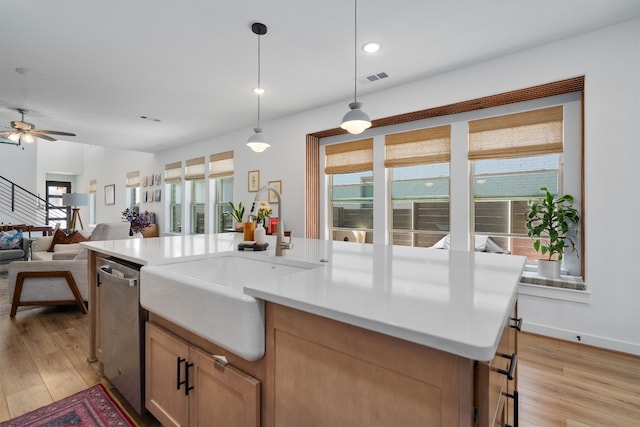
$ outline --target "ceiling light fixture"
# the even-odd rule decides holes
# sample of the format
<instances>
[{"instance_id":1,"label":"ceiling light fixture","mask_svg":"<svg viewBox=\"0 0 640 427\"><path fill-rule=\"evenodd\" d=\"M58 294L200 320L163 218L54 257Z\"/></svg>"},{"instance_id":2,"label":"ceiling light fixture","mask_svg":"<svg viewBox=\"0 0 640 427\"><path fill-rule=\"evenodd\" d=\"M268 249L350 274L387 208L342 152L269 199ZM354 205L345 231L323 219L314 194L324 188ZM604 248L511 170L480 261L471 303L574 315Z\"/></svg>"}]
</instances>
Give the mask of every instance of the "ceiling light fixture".
<instances>
[{"instance_id":1,"label":"ceiling light fixture","mask_svg":"<svg viewBox=\"0 0 640 427\"><path fill-rule=\"evenodd\" d=\"M260 126L260 94L265 92L261 87L261 72L260 74L261 66L261 49L260 40L261 36L267 33L267 28L265 24L259 23L253 23L251 27L254 34L258 35L258 67L257 82L258 84L254 91L258 95L257 110L257 126L254 130L254 132L248 139L246 145L250 147L255 152L262 152L271 146L270 145L267 137L263 132Z\"/></svg>"},{"instance_id":2,"label":"ceiling light fixture","mask_svg":"<svg viewBox=\"0 0 640 427\"><path fill-rule=\"evenodd\" d=\"M354 80L354 101L349 104L350 111L344 116L340 127L352 134L359 134L373 125L368 115L361 110L362 103L357 101L357 0L354 0Z\"/></svg>"},{"instance_id":3,"label":"ceiling light fixture","mask_svg":"<svg viewBox=\"0 0 640 427\"><path fill-rule=\"evenodd\" d=\"M377 53L380 49L380 44L376 42L369 42L364 44L362 48L364 52L371 54Z\"/></svg>"}]
</instances>

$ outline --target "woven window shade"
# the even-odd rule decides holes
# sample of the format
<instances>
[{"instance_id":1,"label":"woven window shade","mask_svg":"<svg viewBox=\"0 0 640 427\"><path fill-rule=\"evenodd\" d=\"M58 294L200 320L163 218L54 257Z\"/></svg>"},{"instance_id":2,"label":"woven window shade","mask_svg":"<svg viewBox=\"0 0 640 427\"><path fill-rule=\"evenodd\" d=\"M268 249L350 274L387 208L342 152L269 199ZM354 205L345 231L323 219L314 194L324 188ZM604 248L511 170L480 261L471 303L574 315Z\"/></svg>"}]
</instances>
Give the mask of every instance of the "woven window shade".
<instances>
[{"instance_id":1,"label":"woven window shade","mask_svg":"<svg viewBox=\"0 0 640 427\"><path fill-rule=\"evenodd\" d=\"M233 176L234 172L234 151L228 151L224 152L210 155L209 166L209 178L220 178L224 177Z\"/></svg>"},{"instance_id":2,"label":"woven window shade","mask_svg":"<svg viewBox=\"0 0 640 427\"><path fill-rule=\"evenodd\" d=\"M385 136L385 168L398 167L450 162L450 142L451 126L447 125L438 127L418 130Z\"/></svg>"},{"instance_id":3,"label":"woven window shade","mask_svg":"<svg viewBox=\"0 0 640 427\"><path fill-rule=\"evenodd\" d=\"M129 187L136 187L140 185L140 176L139 171L133 171L127 173L127 179L126 186Z\"/></svg>"},{"instance_id":4,"label":"woven window shade","mask_svg":"<svg viewBox=\"0 0 640 427\"><path fill-rule=\"evenodd\" d=\"M172 182L181 181L182 169L182 162L173 162L175 163L165 164L165 182Z\"/></svg>"},{"instance_id":5,"label":"woven window shade","mask_svg":"<svg viewBox=\"0 0 640 427\"><path fill-rule=\"evenodd\" d=\"M338 144L330 145L325 148L326 161L325 166L325 174L340 174L358 172L373 170L373 138L366 139Z\"/></svg>"},{"instance_id":6,"label":"woven window shade","mask_svg":"<svg viewBox=\"0 0 640 427\"><path fill-rule=\"evenodd\" d=\"M205 175L205 156L192 159L186 161L185 176L185 180L191 180L204 179Z\"/></svg>"},{"instance_id":7,"label":"woven window shade","mask_svg":"<svg viewBox=\"0 0 640 427\"><path fill-rule=\"evenodd\" d=\"M91 179L89 183L89 193L97 193L97 179Z\"/></svg>"},{"instance_id":8,"label":"woven window shade","mask_svg":"<svg viewBox=\"0 0 640 427\"><path fill-rule=\"evenodd\" d=\"M521 157L557 153L563 153L563 106L549 108L479 120L469 122L469 160Z\"/></svg>"}]
</instances>

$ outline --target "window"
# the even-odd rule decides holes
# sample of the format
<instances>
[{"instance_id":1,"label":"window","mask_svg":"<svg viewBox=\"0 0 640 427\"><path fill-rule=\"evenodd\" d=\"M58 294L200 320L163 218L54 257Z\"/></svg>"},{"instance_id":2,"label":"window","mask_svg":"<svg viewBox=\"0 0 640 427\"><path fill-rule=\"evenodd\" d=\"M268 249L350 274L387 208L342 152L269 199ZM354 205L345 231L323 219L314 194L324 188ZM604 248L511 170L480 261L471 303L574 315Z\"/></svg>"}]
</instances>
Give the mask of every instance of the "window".
<instances>
[{"instance_id":1,"label":"window","mask_svg":"<svg viewBox=\"0 0 640 427\"><path fill-rule=\"evenodd\" d=\"M562 193L564 108L560 106L555 107L496 117L469 122L469 157L473 162L474 227L473 231L476 236L491 236L500 246L514 254L527 256L529 260L533 261L541 257L533 248L525 226L525 219L529 199L541 197L540 187L545 187L555 194Z\"/></svg>"},{"instance_id":2,"label":"window","mask_svg":"<svg viewBox=\"0 0 640 427\"><path fill-rule=\"evenodd\" d=\"M167 228L170 233L182 233L182 162L176 162L165 165L165 192L168 196L166 199L167 223Z\"/></svg>"},{"instance_id":3,"label":"window","mask_svg":"<svg viewBox=\"0 0 640 427\"><path fill-rule=\"evenodd\" d=\"M71 193L71 182L51 181L46 181L47 216L46 223L52 226L59 224L61 229L67 229L67 222L70 215L70 207L64 206L61 195Z\"/></svg>"},{"instance_id":4,"label":"window","mask_svg":"<svg viewBox=\"0 0 640 427\"><path fill-rule=\"evenodd\" d=\"M325 150L326 159L325 168L325 174L329 175L330 219L330 234L334 240L341 240L363 242L372 242L373 218L373 139L361 140L327 146Z\"/></svg>"},{"instance_id":5,"label":"window","mask_svg":"<svg viewBox=\"0 0 640 427\"><path fill-rule=\"evenodd\" d=\"M96 224L97 220L96 219L97 197L96 198L97 190L97 179L91 179L89 183L89 224Z\"/></svg>"},{"instance_id":6,"label":"window","mask_svg":"<svg viewBox=\"0 0 640 427\"><path fill-rule=\"evenodd\" d=\"M228 151L223 153L211 154L209 164L209 171L210 185L214 193L211 198L214 200L212 217L214 221L213 229L216 234L224 231L224 229L233 229L233 220L229 213L231 209L229 202L233 201L233 188L234 180L233 176L234 170L234 151Z\"/></svg>"},{"instance_id":7,"label":"window","mask_svg":"<svg viewBox=\"0 0 640 427\"><path fill-rule=\"evenodd\" d=\"M127 193L127 206L132 212L139 213L140 211L140 178L139 171L128 172L127 175L126 191Z\"/></svg>"},{"instance_id":8,"label":"window","mask_svg":"<svg viewBox=\"0 0 640 427\"><path fill-rule=\"evenodd\" d=\"M185 179L189 185L190 189L189 212L190 212L189 223L190 234L204 234L205 222L205 197L206 193L205 186L205 157L199 157L198 158L187 160L185 172Z\"/></svg>"},{"instance_id":9,"label":"window","mask_svg":"<svg viewBox=\"0 0 640 427\"><path fill-rule=\"evenodd\" d=\"M390 226L389 243L397 245L430 247L449 233L449 185L450 139L451 129L449 125L439 127L387 135L385 139L385 167L389 168L390 176L391 217Z\"/></svg>"}]
</instances>

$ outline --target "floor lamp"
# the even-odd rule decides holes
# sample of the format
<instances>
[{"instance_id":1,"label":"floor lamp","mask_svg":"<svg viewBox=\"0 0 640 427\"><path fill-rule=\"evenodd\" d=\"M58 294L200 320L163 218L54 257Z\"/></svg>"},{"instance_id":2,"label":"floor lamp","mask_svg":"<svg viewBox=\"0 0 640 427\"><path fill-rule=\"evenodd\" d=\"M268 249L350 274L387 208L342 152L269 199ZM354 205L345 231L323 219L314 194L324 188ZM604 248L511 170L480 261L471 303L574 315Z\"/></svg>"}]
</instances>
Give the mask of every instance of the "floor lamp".
<instances>
[{"instance_id":1,"label":"floor lamp","mask_svg":"<svg viewBox=\"0 0 640 427\"><path fill-rule=\"evenodd\" d=\"M72 215L70 224L69 229L70 232L76 232L76 221L79 222L81 229L84 229L80 215L78 206L88 206L89 202L89 193L68 193L62 195L62 201L64 206L73 206L72 211Z\"/></svg>"}]
</instances>

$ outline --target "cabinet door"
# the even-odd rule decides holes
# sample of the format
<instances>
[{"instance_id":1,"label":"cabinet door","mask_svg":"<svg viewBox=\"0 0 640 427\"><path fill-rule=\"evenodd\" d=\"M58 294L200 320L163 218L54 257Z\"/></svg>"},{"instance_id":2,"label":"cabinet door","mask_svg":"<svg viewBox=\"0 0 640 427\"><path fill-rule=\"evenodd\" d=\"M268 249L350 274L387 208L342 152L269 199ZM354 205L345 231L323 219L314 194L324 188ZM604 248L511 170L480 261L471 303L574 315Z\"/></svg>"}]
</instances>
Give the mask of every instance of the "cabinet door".
<instances>
[{"instance_id":1,"label":"cabinet door","mask_svg":"<svg viewBox=\"0 0 640 427\"><path fill-rule=\"evenodd\" d=\"M186 372L186 364L189 354L189 347L184 341L148 322L146 322L146 354L145 359L146 367L145 390L146 394L145 407L160 421L163 426L188 426L188 398L185 394L185 385L178 386L178 380L185 380ZM185 361L178 364L178 360Z\"/></svg>"},{"instance_id":2,"label":"cabinet door","mask_svg":"<svg viewBox=\"0 0 640 427\"><path fill-rule=\"evenodd\" d=\"M193 364L189 377L196 393L190 393L190 422L192 427L255 427L260 425L260 382L247 374L229 365L223 366L215 362L213 358L194 347L190 348L190 360Z\"/></svg>"}]
</instances>

